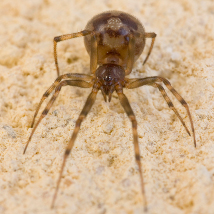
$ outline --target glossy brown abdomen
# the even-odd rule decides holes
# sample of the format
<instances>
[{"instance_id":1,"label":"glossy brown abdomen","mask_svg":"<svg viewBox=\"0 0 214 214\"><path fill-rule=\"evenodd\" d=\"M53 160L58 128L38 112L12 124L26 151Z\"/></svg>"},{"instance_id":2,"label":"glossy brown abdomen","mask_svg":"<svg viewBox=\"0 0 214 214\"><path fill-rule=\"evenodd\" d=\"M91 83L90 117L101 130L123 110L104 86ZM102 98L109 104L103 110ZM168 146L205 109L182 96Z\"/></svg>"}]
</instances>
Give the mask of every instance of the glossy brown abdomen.
<instances>
[{"instance_id":1,"label":"glossy brown abdomen","mask_svg":"<svg viewBox=\"0 0 214 214\"><path fill-rule=\"evenodd\" d=\"M95 16L86 24L85 30L93 31L97 38L97 64L101 65L109 63L117 64L126 68L128 56L128 46L131 33L135 37L134 56L134 62L138 59L142 52L144 48L145 44L144 34L145 34L144 28L140 22L134 17L126 13L118 11L108 11L106 12ZM91 48L91 38L92 34L84 37L85 47L90 56Z\"/></svg>"}]
</instances>

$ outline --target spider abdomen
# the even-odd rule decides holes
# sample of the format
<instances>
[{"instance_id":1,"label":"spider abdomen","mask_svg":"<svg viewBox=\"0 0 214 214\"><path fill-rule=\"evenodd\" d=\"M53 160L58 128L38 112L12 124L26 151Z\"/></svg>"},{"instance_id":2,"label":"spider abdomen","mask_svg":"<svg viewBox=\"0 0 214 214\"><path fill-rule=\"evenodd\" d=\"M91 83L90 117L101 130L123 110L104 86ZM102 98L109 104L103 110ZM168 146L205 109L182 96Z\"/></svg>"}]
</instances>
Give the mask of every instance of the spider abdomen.
<instances>
[{"instance_id":1,"label":"spider abdomen","mask_svg":"<svg viewBox=\"0 0 214 214\"><path fill-rule=\"evenodd\" d=\"M120 11L108 11L101 14L94 16L87 24L85 28L87 30L95 32L97 38L98 50L98 55L97 64L100 65L107 63L113 63L124 67L125 68L127 64L128 54L128 47L131 34L132 36L139 35L136 36L134 57L134 62L138 59L142 52L144 48L145 44L145 40L144 36L145 32L143 25L139 21L138 19L131 15ZM86 49L89 54L91 54L91 35L87 35L84 39Z\"/></svg>"}]
</instances>

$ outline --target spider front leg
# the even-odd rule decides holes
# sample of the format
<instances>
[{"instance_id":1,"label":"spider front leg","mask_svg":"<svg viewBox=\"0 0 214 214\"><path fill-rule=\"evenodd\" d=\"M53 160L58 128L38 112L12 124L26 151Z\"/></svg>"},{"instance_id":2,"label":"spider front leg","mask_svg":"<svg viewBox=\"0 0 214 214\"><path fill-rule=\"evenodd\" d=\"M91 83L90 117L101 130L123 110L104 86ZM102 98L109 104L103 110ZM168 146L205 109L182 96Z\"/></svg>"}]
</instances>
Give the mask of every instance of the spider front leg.
<instances>
[{"instance_id":1,"label":"spider front leg","mask_svg":"<svg viewBox=\"0 0 214 214\"><path fill-rule=\"evenodd\" d=\"M60 82L62 79L69 78L71 80L76 80L91 81L93 77L89 75L84 74L72 73L67 73L69 74L65 74L58 77L51 86L43 95L40 101L39 105L38 105L36 110L32 121L31 128L33 127L35 120L36 117L41 106L44 101L52 92Z\"/></svg>"},{"instance_id":2,"label":"spider front leg","mask_svg":"<svg viewBox=\"0 0 214 214\"><path fill-rule=\"evenodd\" d=\"M89 96L88 97L86 102L76 122L76 124L71 138L69 141L67 148L66 148L64 156L63 161L61 168L60 173L58 180L57 185L53 198L51 208L53 208L57 195L63 172L66 160L67 159L69 155L72 150L75 141L80 128L80 126L83 120L87 115L93 105L95 101L98 90L98 88L93 88L93 89Z\"/></svg>"},{"instance_id":3,"label":"spider front leg","mask_svg":"<svg viewBox=\"0 0 214 214\"><path fill-rule=\"evenodd\" d=\"M59 83L58 84L55 89L55 92L46 106L39 119L33 129L29 138L27 142L23 153L25 154L25 153L33 135L36 129L41 121L48 113L54 102L58 96L60 91L62 87L67 85L80 87L84 88L88 88L92 87L92 83L89 83L85 81L81 80L65 80ZM42 101L41 99L39 106L40 107L43 100ZM38 112L38 108L39 109L38 107L36 112ZM50 88L53 90L51 87ZM43 97L41 98L43 99ZM35 117L34 118L35 120Z\"/></svg>"},{"instance_id":4,"label":"spider front leg","mask_svg":"<svg viewBox=\"0 0 214 214\"><path fill-rule=\"evenodd\" d=\"M162 82L171 92L175 97L185 108L187 112L190 122L193 135L194 146L196 147L196 141L194 127L193 122L189 109L188 105L186 102L177 91L173 88L168 80L162 77L156 76L152 77L149 77L140 79L133 81L131 79L127 79L127 82L125 87L131 89L139 87L146 85L150 85L158 88L162 94L166 101L168 105L175 113L178 117L185 128L188 134L189 134L189 131L186 126L183 120L177 111L169 98L166 93L164 89L158 84L155 82Z\"/></svg>"},{"instance_id":5,"label":"spider front leg","mask_svg":"<svg viewBox=\"0 0 214 214\"><path fill-rule=\"evenodd\" d=\"M140 159L140 150L138 140L137 126L137 122L133 111L127 98L125 95L124 93L123 95L122 89L118 89L120 90L117 90L117 93L121 104L129 118L131 120L133 132L133 140L135 156L136 162L138 166L139 170L140 179L141 183L141 189L143 197L144 204L144 208L146 212L147 210L147 203L146 199L144 183L141 164Z\"/></svg>"},{"instance_id":6,"label":"spider front leg","mask_svg":"<svg viewBox=\"0 0 214 214\"><path fill-rule=\"evenodd\" d=\"M58 77L60 73L59 72L58 62L57 55L57 42L58 42L62 41L67 40L78 37L83 36L89 35L91 32L92 31L84 30L76 33L75 33L63 35L55 37L54 38L53 43L54 41L54 55L55 63L57 71L57 75Z\"/></svg>"}]
</instances>

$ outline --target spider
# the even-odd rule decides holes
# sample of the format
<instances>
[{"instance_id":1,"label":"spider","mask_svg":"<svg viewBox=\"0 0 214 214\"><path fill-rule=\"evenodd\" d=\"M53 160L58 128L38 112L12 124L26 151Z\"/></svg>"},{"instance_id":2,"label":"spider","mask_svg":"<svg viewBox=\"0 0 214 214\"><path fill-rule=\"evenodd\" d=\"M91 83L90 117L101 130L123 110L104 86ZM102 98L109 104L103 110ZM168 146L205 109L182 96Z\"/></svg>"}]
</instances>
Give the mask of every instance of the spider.
<instances>
[{"instance_id":1,"label":"spider","mask_svg":"<svg viewBox=\"0 0 214 214\"><path fill-rule=\"evenodd\" d=\"M96 96L100 89L105 101L111 101L112 94L115 90L120 102L132 124L135 159L138 166L141 185L141 190L143 198L144 209L147 210L147 204L143 179L138 138L136 118L128 100L126 96L123 92L123 88L134 89L146 85L152 86L158 89L169 106L177 116L190 136L190 132L162 86L158 83L163 83L171 92L175 97L186 109L190 122L193 136L194 146L196 147L195 133L192 118L187 103L171 85L169 81L163 77L157 76L142 78L136 78L132 79L125 77L131 73L134 63L140 56L144 49L146 37L152 39L148 53L143 63L144 65L149 57L155 41L156 35L154 32L145 32L143 25L133 16L124 12L118 11L107 11L94 16L87 24L84 30L76 33L69 34L58 36L54 38L54 58L58 77L50 87L43 95L35 112L31 126L33 128L24 150L25 153L35 131L41 121L48 113L54 102L58 96L61 88L68 85L84 88L92 88L92 89L76 122L75 127L64 154L63 162L61 168L51 206L53 209L55 202L66 161L73 147L82 122L85 118L95 102ZM78 37L83 36L86 49L90 57L90 67L91 75L74 73L68 73L60 76L57 57L57 43L66 40ZM54 93L34 126L35 119L43 102L54 90Z\"/></svg>"}]
</instances>

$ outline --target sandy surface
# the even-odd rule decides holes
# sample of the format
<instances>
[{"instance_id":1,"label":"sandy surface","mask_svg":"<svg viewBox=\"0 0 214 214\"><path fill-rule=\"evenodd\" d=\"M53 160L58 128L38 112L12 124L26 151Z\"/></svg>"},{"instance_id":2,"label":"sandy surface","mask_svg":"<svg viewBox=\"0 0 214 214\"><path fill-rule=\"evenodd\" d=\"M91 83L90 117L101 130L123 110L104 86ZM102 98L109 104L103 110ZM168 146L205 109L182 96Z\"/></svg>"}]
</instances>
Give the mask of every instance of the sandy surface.
<instances>
[{"instance_id":1,"label":"sandy surface","mask_svg":"<svg viewBox=\"0 0 214 214\"><path fill-rule=\"evenodd\" d=\"M214 213L214 76L214 40L214 1L163 0L159 1L108 0L104 1L94 0L89 1L61 0L0 0L0 7L0 158L0 214L15 213L63 213L136 214L143 213L143 208L139 176L134 157L131 125L115 94L111 103L105 103L100 93L94 106L83 124L71 156L67 161L55 208L51 211L50 206L60 169L65 148L70 137L76 120L90 90L67 87L63 89L60 96L48 115L39 126L25 155L21 154L31 131L30 124L37 105L42 95L56 77L56 73L53 56L53 37L82 30L91 17L103 11L115 9L127 12L137 17L144 24L146 31L158 33L153 51L147 64L143 68L142 63L148 50L148 46L143 54L135 64L131 77L142 77L159 75L169 79L172 84L188 103L193 117L196 132L197 148L193 147L193 139L187 135L180 122L169 108L158 91L148 86L133 90L124 90L137 116L140 147L149 213L167 213L174 214L195 213L209 214ZM89 57L85 50L82 37L71 41L62 42L58 46L59 66L62 73L89 73ZM185 109L173 98L174 103L190 128L189 122Z\"/></svg>"}]
</instances>

